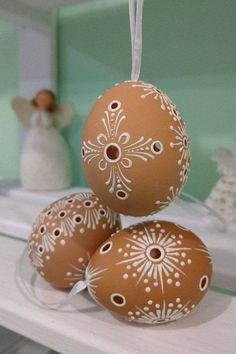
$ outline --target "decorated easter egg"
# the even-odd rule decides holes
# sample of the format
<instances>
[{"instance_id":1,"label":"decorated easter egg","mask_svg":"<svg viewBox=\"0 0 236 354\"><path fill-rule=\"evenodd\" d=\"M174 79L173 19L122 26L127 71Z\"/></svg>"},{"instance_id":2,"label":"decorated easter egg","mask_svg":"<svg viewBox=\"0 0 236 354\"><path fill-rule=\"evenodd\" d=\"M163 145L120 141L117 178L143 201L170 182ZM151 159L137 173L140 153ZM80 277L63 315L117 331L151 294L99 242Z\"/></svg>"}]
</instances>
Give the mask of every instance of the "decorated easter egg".
<instances>
[{"instance_id":1,"label":"decorated easter egg","mask_svg":"<svg viewBox=\"0 0 236 354\"><path fill-rule=\"evenodd\" d=\"M90 258L99 245L102 243L120 228L120 220L118 215L102 204L96 196L91 193L79 193L64 197L53 203L43 210L37 219L33 227L33 230L28 242L29 256L32 263L42 277L56 287L63 288L71 288L79 280L83 278L85 268Z\"/></svg>"},{"instance_id":2,"label":"decorated easter egg","mask_svg":"<svg viewBox=\"0 0 236 354\"><path fill-rule=\"evenodd\" d=\"M85 125L82 138L81 155L84 172L89 184L96 195L107 205L112 209L125 215L142 216L157 212L162 208L168 205L178 194L186 181L189 169L190 155L189 142L184 123L174 104L167 95L153 85L138 81L130 81L115 85L99 98L93 108Z\"/></svg>"},{"instance_id":3,"label":"decorated easter egg","mask_svg":"<svg viewBox=\"0 0 236 354\"><path fill-rule=\"evenodd\" d=\"M93 299L114 313L130 321L151 324L156 324L173 321L188 315L204 296L210 284L212 272L212 264L210 255L206 247L194 233L182 227L166 221L150 221L135 225L118 232L100 246L93 256L86 270L86 278L89 292Z\"/></svg>"}]
</instances>

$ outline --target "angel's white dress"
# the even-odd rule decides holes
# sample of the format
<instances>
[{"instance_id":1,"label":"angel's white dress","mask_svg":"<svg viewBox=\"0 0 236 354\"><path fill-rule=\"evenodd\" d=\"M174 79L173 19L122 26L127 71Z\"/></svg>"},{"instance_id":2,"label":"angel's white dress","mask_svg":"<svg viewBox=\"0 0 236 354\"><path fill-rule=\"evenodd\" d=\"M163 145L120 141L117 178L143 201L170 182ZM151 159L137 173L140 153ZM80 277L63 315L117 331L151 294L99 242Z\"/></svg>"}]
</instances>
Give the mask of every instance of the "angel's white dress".
<instances>
[{"instance_id":1,"label":"angel's white dress","mask_svg":"<svg viewBox=\"0 0 236 354\"><path fill-rule=\"evenodd\" d=\"M58 129L53 126L53 118L52 114L41 112L36 109L31 117L31 126L26 135L21 158L21 176L23 188L30 190L53 190L64 189L70 186L71 182L71 163L67 145L63 137L58 130Z\"/></svg>"}]
</instances>

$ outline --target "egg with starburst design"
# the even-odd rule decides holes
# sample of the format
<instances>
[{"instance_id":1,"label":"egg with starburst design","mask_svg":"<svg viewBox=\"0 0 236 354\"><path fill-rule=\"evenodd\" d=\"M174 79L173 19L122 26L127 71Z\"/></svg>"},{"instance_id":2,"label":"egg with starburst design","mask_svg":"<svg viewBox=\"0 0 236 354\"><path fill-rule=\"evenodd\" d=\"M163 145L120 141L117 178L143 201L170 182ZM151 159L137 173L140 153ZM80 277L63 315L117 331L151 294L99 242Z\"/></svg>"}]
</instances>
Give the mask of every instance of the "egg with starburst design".
<instances>
[{"instance_id":1,"label":"egg with starburst design","mask_svg":"<svg viewBox=\"0 0 236 354\"><path fill-rule=\"evenodd\" d=\"M168 205L180 192L187 179L189 169L190 157L189 140L184 123L176 107L167 95L153 85L138 81L128 81L115 85L99 98L90 113L84 128L81 146L81 156L84 172L90 186L96 195L107 205L112 209L125 215L142 216L154 213Z\"/></svg>"},{"instance_id":2,"label":"egg with starburst design","mask_svg":"<svg viewBox=\"0 0 236 354\"><path fill-rule=\"evenodd\" d=\"M179 319L189 314L205 295L210 284L212 273L212 262L208 250L201 240L192 232L183 227L167 221L148 221L127 228L118 232L100 246L93 256L86 270L85 277L89 293L94 300L112 312L128 320L140 323L153 324L165 323Z\"/></svg>"},{"instance_id":3,"label":"egg with starburst design","mask_svg":"<svg viewBox=\"0 0 236 354\"><path fill-rule=\"evenodd\" d=\"M62 198L51 204L42 211L34 224L32 232L28 242L29 256L32 264L37 270L40 275L52 285L59 288L72 288L79 280L83 279L85 269L96 248L120 228L120 219L118 215L102 204L98 198L92 193L76 193Z\"/></svg>"}]
</instances>

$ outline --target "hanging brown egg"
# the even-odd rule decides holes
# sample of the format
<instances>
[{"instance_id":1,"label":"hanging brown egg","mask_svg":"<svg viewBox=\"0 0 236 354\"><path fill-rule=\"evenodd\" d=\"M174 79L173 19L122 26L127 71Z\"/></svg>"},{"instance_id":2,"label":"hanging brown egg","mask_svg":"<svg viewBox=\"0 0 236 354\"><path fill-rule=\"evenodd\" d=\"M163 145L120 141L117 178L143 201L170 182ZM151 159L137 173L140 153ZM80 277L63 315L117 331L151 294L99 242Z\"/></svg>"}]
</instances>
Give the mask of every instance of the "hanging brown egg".
<instances>
[{"instance_id":1,"label":"hanging brown egg","mask_svg":"<svg viewBox=\"0 0 236 354\"><path fill-rule=\"evenodd\" d=\"M99 245L120 228L120 217L102 204L96 196L91 193L77 193L62 198L56 201L43 210L34 224L32 233L28 241L29 251L29 256L33 265L42 277L54 286L61 288L71 288L79 280L83 278L85 269L90 258Z\"/></svg>"},{"instance_id":2,"label":"hanging brown egg","mask_svg":"<svg viewBox=\"0 0 236 354\"><path fill-rule=\"evenodd\" d=\"M167 95L153 85L138 81L128 81L116 85L99 98L92 110L85 125L82 138L81 154L84 171L89 184L97 196L112 209L125 215L142 216L154 213L166 206L177 196L186 181L189 169L190 156L189 141L184 124L174 104Z\"/></svg>"},{"instance_id":3,"label":"hanging brown egg","mask_svg":"<svg viewBox=\"0 0 236 354\"><path fill-rule=\"evenodd\" d=\"M100 246L93 256L86 270L86 280L89 292L93 299L112 312L129 320L141 323L154 324L173 321L183 317L190 313L206 293L210 283L212 274L212 264L210 255L206 247L194 233L174 223L163 221L147 221L127 228L118 232Z\"/></svg>"}]
</instances>

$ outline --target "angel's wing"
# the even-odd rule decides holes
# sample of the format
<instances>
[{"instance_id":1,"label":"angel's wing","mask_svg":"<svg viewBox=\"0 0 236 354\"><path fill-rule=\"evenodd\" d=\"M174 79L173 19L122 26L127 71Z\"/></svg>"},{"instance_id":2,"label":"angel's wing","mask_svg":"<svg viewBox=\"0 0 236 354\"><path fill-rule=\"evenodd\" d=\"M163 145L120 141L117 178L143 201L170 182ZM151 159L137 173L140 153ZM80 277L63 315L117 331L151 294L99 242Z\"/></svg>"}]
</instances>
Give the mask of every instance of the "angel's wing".
<instances>
[{"instance_id":1,"label":"angel's wing","mask_svg":"<svg viewBox=\"0 0 236 354\"><path fill-rule=\"evenodd\" d=\"M31 103L31 102L24 98L20 97L16 97L11 101L11 105L17 116L20 120L21 121L24 128L30 128L31 126L31 119L33 112L34 114L35 109Z\"/></svg>"},{"instance_id":2,"label":"angel's wing","mask_svg":"<svg viewBox=\"0 0 236 354\"><path fill-rule=\"evenodd\" d=\"M66 102L59 106L54 118L55 120L55 126L60 130L61 130L65 127L70 124L75 113L75 112L74 108L72 104L68 102Z\"/></svg>"},{"instance_id":3,"label":"angel's wing","mask_svg":"<svg viewBox=\"0 0 236 354\"><path fill-rule=\"evenodd\" d=\"M218 148L214 153L212 157L213 160L217 162L219 172L223 173L224 171L231 170L233 167L233 160L232 151L226 148Z\"/></svg>"}]
</instances>

